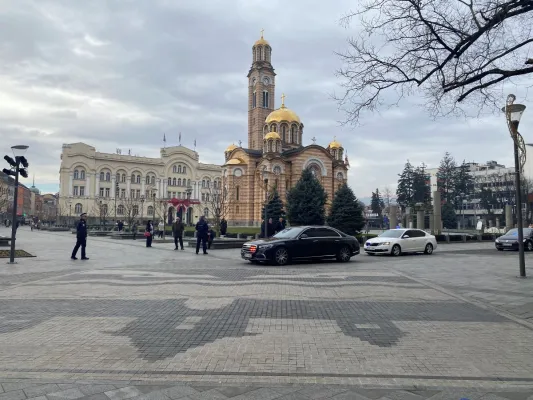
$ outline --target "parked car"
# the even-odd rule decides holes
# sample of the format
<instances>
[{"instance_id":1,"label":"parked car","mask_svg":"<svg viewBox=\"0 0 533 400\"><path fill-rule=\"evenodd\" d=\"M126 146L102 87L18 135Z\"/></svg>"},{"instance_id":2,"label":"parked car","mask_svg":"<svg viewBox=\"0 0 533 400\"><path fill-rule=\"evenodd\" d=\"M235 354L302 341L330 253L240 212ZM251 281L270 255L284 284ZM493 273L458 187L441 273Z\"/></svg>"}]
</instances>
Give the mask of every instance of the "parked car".
<instances>
[{"instance_id":1,"label":"parked car","mask_svg":"<svg viewBox=\"0 0 533 400\"><path fill-rule=\"evenodd\" d=\"M347 262L354 256L360 253L360 245L356 238L330 227L324 226L305 226L301 227L291 227L283 230L270 238L251 241L244 244L241 250L241 257L246 260L256 263L261 262L271 262L278 265L285 265L295 260L336 258L338 261Z\"/></svg>"},{"instance_id":2,"label":"parked car","mask_svg":"<svg viewBox=\"0 0 533 400\"><path fill-rule=\"evenodd\" d=\"M495 245L496 249L500 251L507 250L518 250L518 229L515 228L510 230L495 240ZM533 251L533 228L523 228L524 244L524 249L528 251Z\"/></svg>"},{"instance_id":3,"label":"parked car","mask_svg":"<svg viewBox=\"0 0 533 400\"><path fill-rule=\"evenodd\" d=\"M397 257L403 253L410 253L423 252L427 254L432 254L437 247L437 242L435 236L431 235L420 229L391 229L384 232L377 237L367 240L364 246L364 250L368 255L383 254L389 254Z\"/></svg>"}]
</instances>

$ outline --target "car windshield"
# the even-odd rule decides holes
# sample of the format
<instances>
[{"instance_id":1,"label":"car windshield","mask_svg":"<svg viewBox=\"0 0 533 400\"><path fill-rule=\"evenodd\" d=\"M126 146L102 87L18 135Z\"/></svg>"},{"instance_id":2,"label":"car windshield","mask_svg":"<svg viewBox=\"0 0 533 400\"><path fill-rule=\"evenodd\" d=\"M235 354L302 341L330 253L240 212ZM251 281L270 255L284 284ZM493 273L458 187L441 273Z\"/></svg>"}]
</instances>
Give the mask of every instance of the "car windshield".
<instances>
[{"instance_id":1,"label":"car windshield","mask_svg":"<svg viewBox=\"0 0 533 400\"><path fill-rule=\"evenodd\" d=\"M405 231L403 230L387 230L379 235L379 237L380 237L399 238Z\"/></svg>"},{"instance_id":2,"label":"car windshield","mask_svg":"<svg viewBox=\"0 0 533 400\"><path fill-rule=\"evenodd\" d=\"M510 230L506 233L505 232L505 236L518 236L518 229L515 228ZM532 229L530 228L524 228L523 230L523 234L526 235L526 236L531 234Z\"/></svg>"},{"instance_id":3,"label":"car windshield","mask_svg":"<svg viewBox=\"0 0 533 400\"><path fill-rule=\"evenodd\" d=\"M295 238L302 232L303 228L293 227L289 228L287 228L279 232L272 237L276 238L281 239Z\"/></svg>"}]
</instances>

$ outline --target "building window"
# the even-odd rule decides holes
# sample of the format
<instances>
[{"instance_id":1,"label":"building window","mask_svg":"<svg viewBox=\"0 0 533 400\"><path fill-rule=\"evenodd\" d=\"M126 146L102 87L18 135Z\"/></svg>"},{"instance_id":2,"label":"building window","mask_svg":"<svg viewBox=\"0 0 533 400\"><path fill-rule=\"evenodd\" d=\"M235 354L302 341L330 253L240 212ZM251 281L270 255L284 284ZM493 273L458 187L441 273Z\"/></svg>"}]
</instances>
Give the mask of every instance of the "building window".
<instances>
[{"instance_id":1,"label":"building window","mask_svg":"<svg viewBox=\"0 0 533 400\"><path fill-rule=\"evenodd\" d=\"M104 172L100 172L100 173L99 177L100 181L104 181L105 177L105 176Z\"/></svg>"},{"instance_id":2,"label":"building window","mask_svg":"<svg viewBox=\"0 0 533 400\"><path fill-rule=\"evenodd\" d=\"M182 171L182 167L180 166L182 165L178 166L178 171L176 172L181 173Z\"/></svg>"},{"instance_id":3,"label":"building window","mask_svg":"<svg viewBox=\"0 0 533 400\"><path fill-rule=\"evenodd\" d=\"M201 196L201 200L204 201L205 201L206 198L205 193L202 193Z\"/></svg>"},{"instance_id":4,"label":"building window","mask_svg":"<svg viewBox=\"0 0 533 400\"><path fill-rule=\"evenodd\" d=\"M191 186L191 183L189 178L187 181L187 186Z\"/></svg>"},{"instance_id":5,"label":"building window","mask_svg":"<svg viewBox=\"0 0 533 400\"><path fill-rule=\"evenodd\" d=\"M171 191L167 192L167 198L171 198L172 197L172 193L170 192Z\"/></svg>"},{"instance_id":6,"label":"building window","mask_svg":"<svg viewBox=\"0 0 533 400\"><path fill-rule=\"evenodd\" d=\"M109 181L111 180L111 176L110 172L107 172L106 175L106 179L104 180Z\"/></svg>"},{"instance_id":7,"label":"building window","mask_svg":"<svg viewBox=\"0 0 533 400\"><path fill-rule=\"evenodd\" d=\"M140 198L141 196L141 190L137 189L139 190L136 190L136 198Z\"/></svg>"},{"instance_id":8,"label":"building window","mask_svg":"<svg viewBox=\"0 0 533 400\"><path fill-rule=\"evenodd\" d=\"M293 126L291 126L291 130L290 141L292 143L296 143L296 136L295 127Z\"/></svg>"},{"instance_id":9,"label":"building window","mask_svg":"<svg viewBox=\"0 0 533 400\"><path fill-rule=\"evenodd\" d=\"M155 176L152 176L151 180L151 184L154 185L155 183Z\"/></svg>"},{"instance_id":10,"label":"building window","mask_svg":"<svg viewBox=\"0 0 533 400\"><path fill-rule=\"evenodd\" d=\"M149 216L153 216L154 210L153 206L148 206L147 211L147 215Z\"/></svg>"},{"instance_id":11,"label":"building window","mask_svg":"<svg viewBox=\"0 0 533 400\"><path fill-rule=\"evenodd\" d=\"M105 197L110 197L110 188L105 188Z\"/></svg>"},{"instance_id":12,"label":"building window","mask_svg":"<svg viewBox=\"0 0 533 400\"><path fill-rule=\"evenodd\" d=\"M80 172L80 179L83 179L81 180L85 179L86 175L85 177L85 172L86 171L82 170Z\"/></svg>"},{"instance_id":13,"label":"building window","mask_svg":"<svg viewBox=\"0 0 533 400\"><path fill-rule=\"evenodd\" d=\"M177 186L181 186L181 179L180 177L177 181Z\"/></svg>"},{"instance_id":14,"label":"building window","mask_svg":"<svg viewBox=\"0 0 533 400\"><path fill-rule=\"evenodd\" d=\"M126 182L126 174L122 174L121 178L121 182L124 183Z\"/></svg>"},{"instance_id":15,"label":"building window","mask_svg":"<svg viewBox=\"0 0 533 400\"><path fill-rule=\"evenodd\" d=\"M269 106L269 95L268 91L264 91L263 94L263 108L268 108Z\"/></svg>"},{"instance_id":16,"label":"building window","mask_svg":"<svg viewBox=\"0 0 533 400\"><path fill-rule=\"evenodd\" d=\"M173 178L172 182L172 186L176 186L176 178Z\"/></svg>"},{"instance_id":17,"label":"building window","mask_svg":"<svg viewBox=\"0 0 533 400\"><path fill-rule=\"evenodd\" d=\"M100 198L101 197L105 196L104 195L104 188L100 188L99 191Z\"/></svg>"},{"instance_id":18,"label":"building window","mask_svg":"<svg viewBox=\"0 0 533 400\"><path fill-rule=\"evenodd\" d=\"M73 177L75 180L79 179L79 171L76 169L74 172Z\"/></svg>"},{"instance_id":19,"label":"building window","mask_svg":"<svg viewBox=\"0 0 533 400\"><path fill-rule=\"evenodd\" d=\"M173 173L176 173L177 171L177 167L175 164L173 167Z\"/></svg>"},{"instance_id":20,"label":"building window","mask_svg":"<svg viewBox=\"0 0 533 400\"><path fill-rule=\"evenodd\" d=\"M75 210L74 210L76 214L81 214L83 211L82 204L78 203L75 206Z\"/></svg>"},{"instance_id":21,"label":"building window","mask_svg":"<svg viewBox=\"0 0 533 400\"><path fill-rule=\"evenodd\" d=\"M184 165L183 168L182 173L185 174L186 174L186 168Z\"/></svg>"},{"instance_id":22,"label":"building window","mask_svg":"<svg viewBox=\"0 0 533 400\"><path fill-rule=\"evenodd\" d=\"M101 207L101 211L103 215L107 215L108 213L108 206L107 204L103 204Z\"/></svg>"},{"instance_id":23,"label":"building window","mask_svg":"<svg viewBox=\"0 0 533 400\"><path fill-rule=\"evenodd\" d=\"M125 209L123 205L121 203L117 208L117 214L120 215L124 215Z\"/></svg>"},{"instance_id":24,"label":"building window","mask_svg":"<svg viewBox=\"0 0 533 400\"><path fill-rule=\"evenodd\" d=\"M139 184L141 183L141 175L137 175L136 179L136 183Z\"/></svg>"},{"instance_id":25,"label":"building window","mask_svg":"<svg viewBox=\"0 0 533 400\"><path fill-rule=\"evenodd\" d=\"M206 202L209 202L210 201L210 197L209 193L206 193L205 198L206 198Z\"/></svg>"},{"instance_id":26,"label":"building window","mask_svg":"<svg viewBox=\"0 0 533 400\"><path fill-rule=\"evenodd\" d=\"M209 210L208 208L204 208L204 215L205 217L209 217Z\"/></svg>"},{"instance_id":27,"label":"building window","mask_svg":"<svg viewBox=\"0 0 533 400\"><path fill-rule=\"evenodd\" d=\"M146 182L146 184L150 184L150 177L148 176L146 176L145 184Z\"/></svg>"},{"instance_id":28,"label":"building window","mask_svg":"<svg viewBox=\"0 0 533 400\"><path fill-rule=\"evenodd\" d=\"M206 186L206 181L204 180L202 180L202 188L205 188Z\"/></svg>"},{"instance_id":29,"label":"building window","mask_svg":"<svg viewBox=\"0 0 533 400\"><path fill-rule=\"evenodd\" d=\"M126 189L121 189L121 198L125 198L126 196Z\"/></svg>"},{"instance_id":30,"label":"building window","mask_svg":"<svg viewBox=\"0 0 533 400\"><path fill-rule=\"evenodd\" d=\"M138 205L134 205L132 208L132 216L137 216L139 213L139 207Z\"/></svg>"},{"instance_id":31,"label":"building window","mask_svg":"<svg viewBox=\"0 0 533 400\"><path fill-rule=\"evenodd\" d=\"M254 91L252 95L252 108L256 108L256 92Z\"/></svg>"},{"instance_id":32,"label":"building window","mask_svg":"<svg viewBox=\"0 0 533 400\"><path fill-rule=\"evenodd\" d=\"M78 186L74 186L73 190L73 194L74 196L78 196Z\"/></svg>"},{"instance_id":33,"label":"building window","mask_svg":"<svg viewBox=\"0 0 533 400\"><path fill-rule=\"evenodd\" d=\"M239 201L240 197L240 187L238 186L236 186L235 190L236 200Z\"/></svg>"},{"instance_id":34,"label":"building window","mask_svg":"<svg viewBox=\"0 0 533 400\"><path fill-rule=\"evenodd\" d=\"M282 139L285 143L286 141L286 127L284 124L282 127Z\"/></svg>"}]
</instances>

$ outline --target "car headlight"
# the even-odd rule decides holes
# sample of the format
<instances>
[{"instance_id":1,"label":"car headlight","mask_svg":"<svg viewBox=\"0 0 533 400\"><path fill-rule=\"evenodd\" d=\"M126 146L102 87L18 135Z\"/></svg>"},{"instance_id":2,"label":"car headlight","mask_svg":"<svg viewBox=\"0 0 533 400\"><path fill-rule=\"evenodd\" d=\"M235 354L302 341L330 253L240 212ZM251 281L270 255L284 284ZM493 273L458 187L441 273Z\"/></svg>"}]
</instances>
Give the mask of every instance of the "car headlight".
<instances>
[{"instance_id":1,"label":"car headlight","mask_svg":"<svg viewBox=\"0 0 533 400\"><path fill-rule=\"evenodd\" d=\"M380 245L389 245L392 243L388 242L381 242Z\"/></svg>"},{"instance_id":2,"label":"car headlight","mask_svg":"<svg viewBox=\"0 0 533 400\"><path fill-rule=\"evenodd\" d=\"M497 243L500 243L500 240L498 238L494 241Z\"/></svg>"},{"instance_id":3,"label":"car headlight","mask_svg":"<svg viewBox=\"0 0 533 400\"><path fill-rule=\"evenodd\" d=\"M273 245L271 244L267 244L259 246L259 249L263 250L268 249L273 247Z\"/></svg>"}]
</instances>

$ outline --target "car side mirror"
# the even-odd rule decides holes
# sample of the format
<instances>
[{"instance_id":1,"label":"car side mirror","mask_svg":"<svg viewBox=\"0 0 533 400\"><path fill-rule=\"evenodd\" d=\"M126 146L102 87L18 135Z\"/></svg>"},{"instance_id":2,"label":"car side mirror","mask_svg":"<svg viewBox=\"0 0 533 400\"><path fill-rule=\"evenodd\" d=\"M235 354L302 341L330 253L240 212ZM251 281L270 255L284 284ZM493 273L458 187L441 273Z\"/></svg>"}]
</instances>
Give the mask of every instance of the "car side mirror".
<instances>
[{"instance_id":1,"label":"car side mirror","mask_svg":"<svg viewBox=\"0 0 533 400\"><path fill-rule=\"evenodd\" d=\"M308 235L306 234L302 234L300 237L300 239L303 239L308 238Z\"/></svg>"},{"instance_id":2,"label":"car side mirror","mask_svg":"<svg viewBox=\"0 0 533 400\"><path fill-rule=\"evenodd\" d=\"M402 238L405 239L409 238L409 235L405 234L407 235L403 235Z\"/></svg>"}]
</instances>

